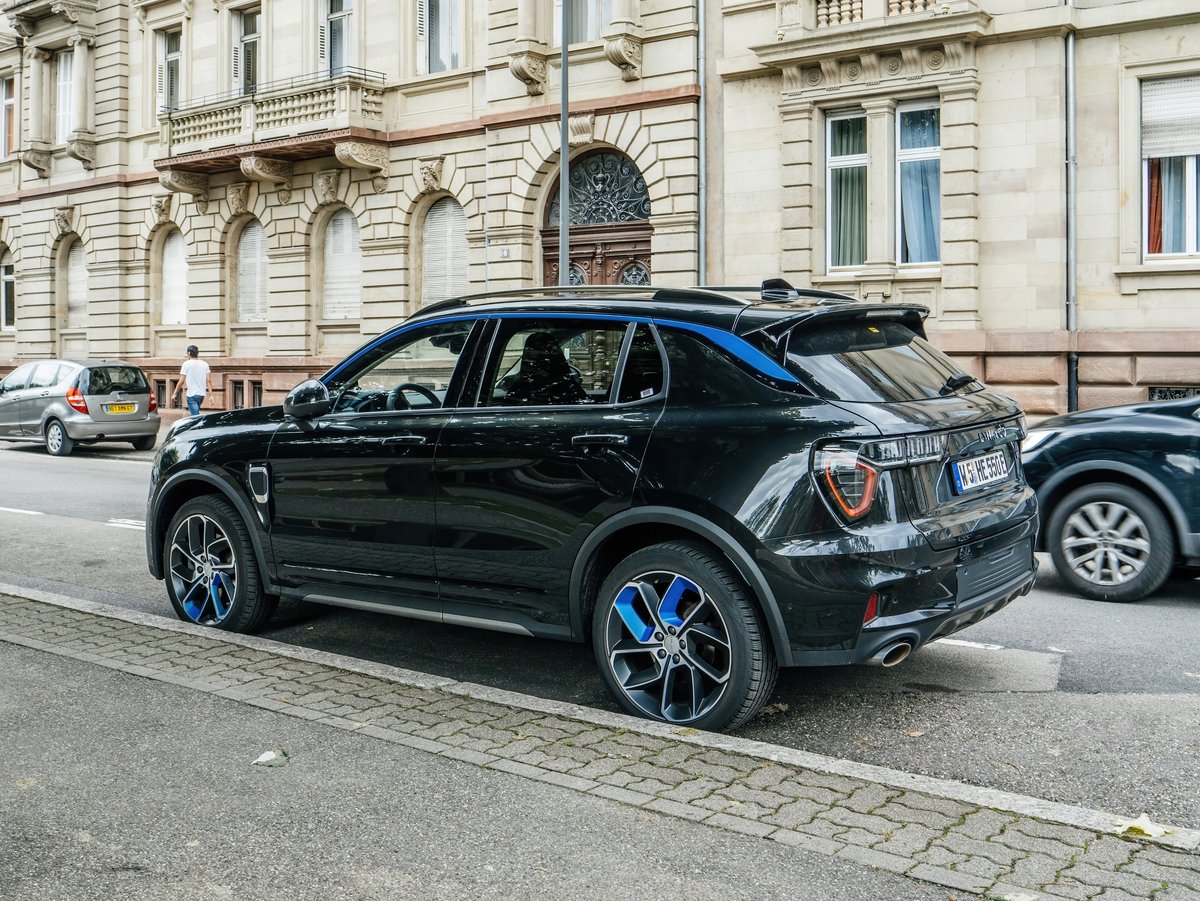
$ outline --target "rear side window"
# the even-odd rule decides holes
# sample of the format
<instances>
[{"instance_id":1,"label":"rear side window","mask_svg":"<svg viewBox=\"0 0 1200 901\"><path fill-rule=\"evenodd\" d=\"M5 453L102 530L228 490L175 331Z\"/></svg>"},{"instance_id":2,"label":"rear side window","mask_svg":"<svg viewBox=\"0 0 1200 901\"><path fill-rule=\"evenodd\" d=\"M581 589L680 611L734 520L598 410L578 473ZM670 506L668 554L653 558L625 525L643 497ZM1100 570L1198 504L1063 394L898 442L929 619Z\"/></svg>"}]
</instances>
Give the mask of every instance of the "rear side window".
<instances>
[{"instance_id":1,"label":"rear side window","mask_svg":"<svg viewBox=\"0 0 1200 901\"><path fill-rule=\"evenodd\" d=\"M36 388L52 387L56 385L64 369L58 362L46 362L36 365L29 387Z\"/></svg>"},{"instance_id":2,"label":"rear side window","mask_svg":"<svg viewBox=\"0 0 1200 901\"><path fill-rule=\"evenodd\" d=\"M980 384L964 374L954 362L902 323L883 320L854 319L797 326L788 337L786 360L788 368L818 396L830 400L853 402L901 402L928 399L964 391L979 390Z\"/></svg>"},{"instance_id":3,"label":"rear side window","mask_svg":"<svg viewBox=\"0 0 1200 901\"><path fill-rule=\"evenodd\" d=\"M81 391L86 395L105 395L117 391L129 393L149 393L149 385L142 371L136 367L112 365L96 367L86 370L81 379Z\"/></svg>"},{"instance_id":4,"label":"rear side window","mask_svg":"<svg viewBox=\"0 0 1200 901\"><path fill-rule=\"evenodd\" d=\"M544 320L516 318L501 323L494 346L496 351L484 383L483 406L550 406L604 404L609 402L621 348L627 329L625 323L550 319Z\"/></svg>"},{"instance_id":5,"label":"rear side window","mask_svg":"<svg viewBox=\"0 0 1200 901\"><path fill-rule=\"evenodd\" d=\"M660 393L664 384L664 364L657 343L649 326L639 323L631 341L620 383L618 402L625 403L650 398Z\"/></svg>"}]
</instances>

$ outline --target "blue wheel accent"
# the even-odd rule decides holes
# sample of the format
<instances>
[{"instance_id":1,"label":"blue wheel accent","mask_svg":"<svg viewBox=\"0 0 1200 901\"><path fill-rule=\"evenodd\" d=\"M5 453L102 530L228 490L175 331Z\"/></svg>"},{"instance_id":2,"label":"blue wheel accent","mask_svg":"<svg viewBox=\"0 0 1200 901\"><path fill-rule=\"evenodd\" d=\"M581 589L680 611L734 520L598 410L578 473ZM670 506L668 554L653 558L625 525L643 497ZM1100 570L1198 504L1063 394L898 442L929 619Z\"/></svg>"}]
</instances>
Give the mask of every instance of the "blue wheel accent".
<instances>
[{"instance_id":1,"label":"blue wheel accent","mask_svg":"<svg viewBox=\"0 0 1200 901\"><path fill-rule=\"evenodd\" d=\"M676 573L659 571L641 574L623 586L611 600L603 635L607 665L621 691L638 709L651 718L677 724L691 723L709 713L723 696L730 677L732 660L728 629L716 605L696 582Z\"/></svg>"},{"instance_id":2,"label":"blue wheel accent","mask_svg":"<svg viewBox=\"0 0 1200 901\"><path fill-rule=\"evenodd\" d=\"M219 524L208 516L198 513L182 521L171 538L167 576L174 594L188 620L203 625L218 625L229 616L237 595L237 562L231 542Z\"/></svg>"}]
</instances>

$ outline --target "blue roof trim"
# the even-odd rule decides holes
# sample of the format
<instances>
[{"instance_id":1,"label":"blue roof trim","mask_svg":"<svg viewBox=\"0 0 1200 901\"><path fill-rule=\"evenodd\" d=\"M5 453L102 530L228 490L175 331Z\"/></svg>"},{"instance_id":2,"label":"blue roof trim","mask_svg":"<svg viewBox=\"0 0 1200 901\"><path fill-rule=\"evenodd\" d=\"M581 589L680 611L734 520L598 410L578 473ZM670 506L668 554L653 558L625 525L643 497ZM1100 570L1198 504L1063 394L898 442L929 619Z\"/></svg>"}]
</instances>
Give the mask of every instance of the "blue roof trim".
<instances>
[{"instance_id":1,"label":"blue roof trim","mask_svg":"<svg viewBox=\"0 0 1200 901\"><path fill-rule=\"evenodd\" d=\"M743 338L720 328L688 322L646 316L567 312L560 313L544 312L487 312L449 316L418 322L387 333L361 349L326 374L322 379L332 379L383 343L388 342L416 328L450 322L483 319L561 319L649 323L690 332L702 336L770 379L791 384L799 384L797 377Z\"/></svg>"}]
</instances>

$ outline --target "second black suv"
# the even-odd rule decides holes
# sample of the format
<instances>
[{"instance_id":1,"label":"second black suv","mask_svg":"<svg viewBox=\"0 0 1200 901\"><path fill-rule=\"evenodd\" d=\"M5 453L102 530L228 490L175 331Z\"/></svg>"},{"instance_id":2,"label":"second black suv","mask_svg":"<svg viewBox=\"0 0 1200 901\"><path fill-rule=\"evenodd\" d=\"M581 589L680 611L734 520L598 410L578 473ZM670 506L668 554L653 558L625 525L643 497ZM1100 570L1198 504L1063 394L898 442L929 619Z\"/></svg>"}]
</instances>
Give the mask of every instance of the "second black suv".
<instances>
[{"instance_id":1,"label":"second black suv","mask_svg":"<svg viewBox=\"0 0 1200 901\"><path fill-rule=\"evenodd\" d=\"M772 693L779 665L896 664L921 645L979 621L1031 589L1037 502L1020 469L1021 415L1014 402L965 374L923 339L923 307L869 303L772 281L757 289L545 289L453 300L427 308L292 392L282 407L213 413L174 426L154 464L146 530L149 565L182 619L245 632L266 622L279 596L530 635L591 642L604 680L626 711L667 722L711 729L735 727L749 720Z\"/></svg>"}]
</instances>

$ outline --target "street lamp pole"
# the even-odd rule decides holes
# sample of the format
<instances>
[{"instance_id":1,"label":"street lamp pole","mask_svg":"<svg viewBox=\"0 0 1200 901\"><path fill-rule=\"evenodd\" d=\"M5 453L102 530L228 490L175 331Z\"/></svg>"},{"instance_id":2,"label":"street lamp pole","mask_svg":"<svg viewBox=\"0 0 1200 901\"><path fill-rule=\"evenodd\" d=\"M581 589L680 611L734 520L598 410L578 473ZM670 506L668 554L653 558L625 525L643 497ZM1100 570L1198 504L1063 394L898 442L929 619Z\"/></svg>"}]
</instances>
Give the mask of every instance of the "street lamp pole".
<instances>
[{"instance_id":1,"label":"street lamp pole","mask_svg":"<svg viewBox=\"0 0 1200 901\"><path fill-rule=\"evenodd\" d=\"M560 156L559 207L559 285L569 285L569 126L569 96L568 53L571 11L571 0L563 0L561 7L561 27L560 42L561 56L560 67L561 89L560 112Z\"/></svg>"}]
</instances>

